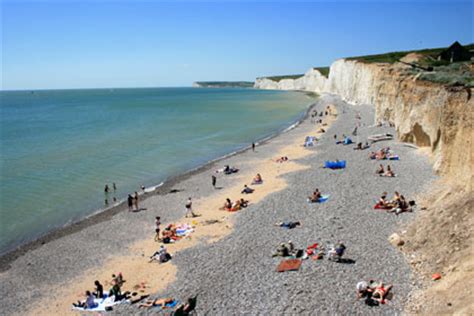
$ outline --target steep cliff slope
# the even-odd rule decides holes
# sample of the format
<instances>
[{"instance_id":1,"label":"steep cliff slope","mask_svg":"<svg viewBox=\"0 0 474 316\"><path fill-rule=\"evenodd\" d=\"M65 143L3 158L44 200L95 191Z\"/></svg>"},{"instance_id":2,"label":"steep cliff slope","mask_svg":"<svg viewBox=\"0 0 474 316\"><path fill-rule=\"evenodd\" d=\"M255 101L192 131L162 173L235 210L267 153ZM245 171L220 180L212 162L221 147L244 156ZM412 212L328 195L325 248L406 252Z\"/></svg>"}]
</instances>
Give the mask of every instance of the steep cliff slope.
<instances>
[{"instance_id":1,"label":"steep cliff slope","mask_svg":"<svg viewBox=\"0 0 474 316\"><path fill-rule=\"evenodd\" d=\"M311 69L301 78L278 83L260 79L255 84L256 88L299 90L336 94L352 104L372 104L376 110L376 121L393 123L396 127L398 138L403 141L410 142L424 148L423 152L429 152L434 169L443 177L434 190L426 194L420 216L401 233L405 243L402 249L415 269L423 276L425 289L415 294L413 299L407 307L409 312L428 314L474 314L473 294L474 280L474 220L472 186L472 157L474 150L472 121L474 107L473 88L466 86L450 86L418 79L422 73L416 74L409 67L400 63L368 63L352 59L348 60L342 59L332 63L328 79ZM429 276L435 272L442 274L442 279L433 284ZM474 77L472 64L468 82Z\"/></svg>"}]
</instances>

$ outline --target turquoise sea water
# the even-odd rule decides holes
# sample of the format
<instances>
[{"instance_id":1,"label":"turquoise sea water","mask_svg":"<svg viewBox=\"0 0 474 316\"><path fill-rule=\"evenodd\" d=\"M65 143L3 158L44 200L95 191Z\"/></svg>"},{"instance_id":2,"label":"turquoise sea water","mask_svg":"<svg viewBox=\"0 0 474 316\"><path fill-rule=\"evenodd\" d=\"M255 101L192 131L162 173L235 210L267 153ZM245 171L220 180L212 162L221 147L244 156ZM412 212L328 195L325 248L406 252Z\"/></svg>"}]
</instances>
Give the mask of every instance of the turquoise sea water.
<instances>
[{"instance_id":1,"label":"turquoise sea water","mask_svg":"<svg viewBox=\"0 0 474 316\"><path fill-rule=\"evenodd\" d=\"M239 89L158 88L154 89L121 89L69 90L22 92L0 92L1 109L0 125L1 163L0 204L0 253L54 229L81 218L104 207L104 185L116 183L118 190L109 194L110 204L114 194L120 201L130 192L137 191L142 184L146 186L155 185L169 177L179 174L249 145L253 141L272 134L288 126L302 115L313 99L301 93Z\"/></svg>"}]
</instances>

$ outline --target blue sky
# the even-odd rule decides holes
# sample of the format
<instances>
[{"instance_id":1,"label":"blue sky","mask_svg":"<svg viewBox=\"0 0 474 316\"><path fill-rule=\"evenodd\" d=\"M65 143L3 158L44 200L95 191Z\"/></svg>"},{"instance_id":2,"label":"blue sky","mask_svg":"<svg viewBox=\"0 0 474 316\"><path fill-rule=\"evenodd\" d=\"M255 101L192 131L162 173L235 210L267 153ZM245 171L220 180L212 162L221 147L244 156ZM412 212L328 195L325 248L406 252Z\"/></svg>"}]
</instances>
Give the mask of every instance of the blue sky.
<instances>
[{"instance_id":1,"label":"blue sky","mask_svg":"<svg viewBox=\"0 0 474 316\"><path fill-rule=\"evenodd\" d=\"M458 2L454 1L354 1L304 2L236 1L214 2L184 1L39 1L7 1L2 1L2 88L6 90L15 89L42 89L71 88L189 86L193 81L218 80L253 80L257 76L302 73L312 66L324 66L341 57L413 49L446 46L457 40L464 44L473 42L473 1Z\"/></svg>"}]
</instances>

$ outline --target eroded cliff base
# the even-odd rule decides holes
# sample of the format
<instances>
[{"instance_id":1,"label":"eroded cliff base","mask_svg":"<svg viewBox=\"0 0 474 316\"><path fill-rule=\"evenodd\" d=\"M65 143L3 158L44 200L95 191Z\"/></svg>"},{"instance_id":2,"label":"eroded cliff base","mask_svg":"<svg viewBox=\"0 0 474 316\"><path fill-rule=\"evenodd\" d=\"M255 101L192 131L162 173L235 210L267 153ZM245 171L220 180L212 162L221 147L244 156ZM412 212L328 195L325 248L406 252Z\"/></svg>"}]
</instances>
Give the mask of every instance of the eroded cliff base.
<instances>
[{"instance_id":1,"label":"eroded cliff base","mask_svg":"<svg viewBox=\"0 0 474 316\"><path fill-rule=\"evenodd\" d=\"M416 220L410 224L402 236L405 243L402 247L410 264L422 279L423 288L413 294L406 308L407 313L411 314L436 315L446 314L455 315L474 315L474 309L474 255L473 248L474 242L473 231L474 217L472 211L474 207L474 197L471 192L470 186L462 187L440 181L423 199L420 204L422 210ZM439 273L442 279L436 280L432 279L434 273Z\"/></svg>"}]
</instances>

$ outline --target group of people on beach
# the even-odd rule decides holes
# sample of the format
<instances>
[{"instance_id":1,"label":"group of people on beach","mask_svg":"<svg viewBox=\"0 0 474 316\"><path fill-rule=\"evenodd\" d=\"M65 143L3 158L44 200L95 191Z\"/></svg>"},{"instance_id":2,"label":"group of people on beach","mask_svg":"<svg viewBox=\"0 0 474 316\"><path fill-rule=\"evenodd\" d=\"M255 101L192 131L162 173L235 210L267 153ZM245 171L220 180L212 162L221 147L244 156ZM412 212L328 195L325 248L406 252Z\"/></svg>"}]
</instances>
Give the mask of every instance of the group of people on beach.
<instances>
[{"instance_id":1,"label":"group of people on beach","mask_svg":"<svg viewBox=\"0 0 474 316\"><path fill-rule=\"evenodd\" d=\"M113 301L119 301L125 298L126 294L122 294L121 288L125 282L125 281L121 272L117 274L112 274L112 278L110 282L111 287L108 293L104 293L104 288L102 284L97 279L94 282L95 291L92 292L88 290L85 293L85 300L72 303L73 307L87 310L88 309L92 309L98 306L97 300L103 299L107 297L113 297Z\"/></svg>"},{"instance_id":2,"label":"group of people on beach","mask_svg":"<svg viewBox=\"0 0 474 316\"><path fill-rule=\"evenodd\" d=\"M132 196L132 194L128 194L127 200L128 210L132 212L137 212L140 210L139 207L138 202L139 204L139 195L137 191L136 190Z\"/></svg>"},{"instance_id":3,"label":"group of people on beach","mask_svg":"<svg viewBox=\"0 0 474 316\"><path fill-rule=\"evenodd\" d=\"M399 193L399 192L395 191L392 200L387 199L387 192L383 192L377 203L375 207L377 209L381 209L385 210L390 213L394 213L398 215L404 212L412 212L412 206L416 205L414 201L407 201L404 196Z\"/></svg>"},{"instance_id":4,"label":"group of people on beach","mask_svg":"<svg viewBox=\"0 0 474 316\"><path fill-rule=\"evenodd\" d=\"M108 184L105 184L104 191L105 196L104 205L107 206L109 205L109 194L113 189L113 195L112 199L113 203L116 203L117 201L116 195L115 194L117 190L117 187L115 181L112 185L112 189L111 190Z\"/></svg>"}]
</instances>

